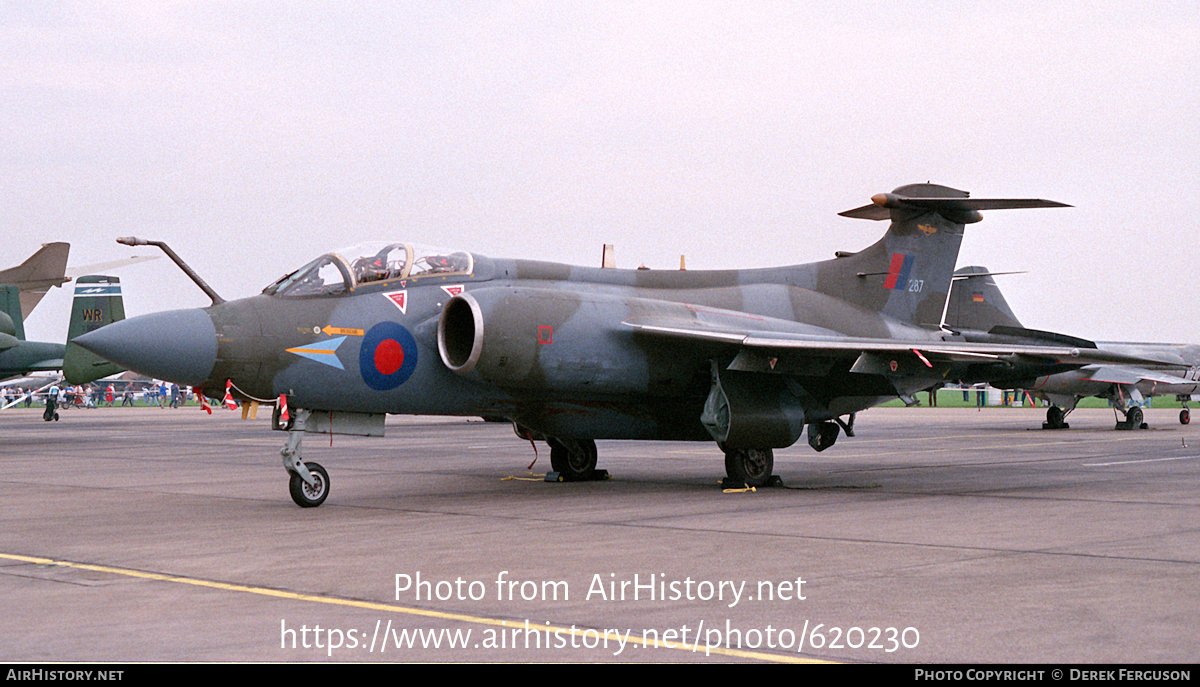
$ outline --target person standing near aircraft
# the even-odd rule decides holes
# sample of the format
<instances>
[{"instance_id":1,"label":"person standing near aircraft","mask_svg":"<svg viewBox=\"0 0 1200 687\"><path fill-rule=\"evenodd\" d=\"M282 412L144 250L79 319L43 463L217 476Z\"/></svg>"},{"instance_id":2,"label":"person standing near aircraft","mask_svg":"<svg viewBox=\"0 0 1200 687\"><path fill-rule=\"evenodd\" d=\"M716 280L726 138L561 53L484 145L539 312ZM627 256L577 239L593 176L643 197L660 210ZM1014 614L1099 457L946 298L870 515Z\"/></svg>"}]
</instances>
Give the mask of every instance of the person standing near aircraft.
<instances>
[{"instance_id":1,"label":"person standing near aircraft","mask_svg":"<svg viewBox=\"0 0 1200 687\"><path fill-rule=\"evenodd\" d=\"M56 407L61 391L57 384L53 384L47 392L46 399L46 406L43 415L43 419L48 422L52 420L57 421L59 417L56 411Z\"/></svg>"}]
</instances>

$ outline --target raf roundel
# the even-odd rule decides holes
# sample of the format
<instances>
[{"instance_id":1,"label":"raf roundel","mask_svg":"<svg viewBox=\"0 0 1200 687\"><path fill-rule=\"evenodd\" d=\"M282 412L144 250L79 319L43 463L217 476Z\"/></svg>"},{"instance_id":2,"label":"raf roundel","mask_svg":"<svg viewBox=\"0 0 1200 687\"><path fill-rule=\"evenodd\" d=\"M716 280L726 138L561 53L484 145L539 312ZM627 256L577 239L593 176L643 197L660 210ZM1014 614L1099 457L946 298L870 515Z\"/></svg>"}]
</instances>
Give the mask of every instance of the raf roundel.
<instances>
[{"instance_id":1,"label":"raf roundel","mask_svg":"<svg viewBox=\"0 0 1200 687\"><path fill-rule=\"evenodd\" d=\"M418 351L415 339L406 328L394 322L384 321L373 326L364 335L359 356L360 372L364 381L370 388L380 391L392 390L407 381L417 367Z\"/></svg>"}]
</instances>

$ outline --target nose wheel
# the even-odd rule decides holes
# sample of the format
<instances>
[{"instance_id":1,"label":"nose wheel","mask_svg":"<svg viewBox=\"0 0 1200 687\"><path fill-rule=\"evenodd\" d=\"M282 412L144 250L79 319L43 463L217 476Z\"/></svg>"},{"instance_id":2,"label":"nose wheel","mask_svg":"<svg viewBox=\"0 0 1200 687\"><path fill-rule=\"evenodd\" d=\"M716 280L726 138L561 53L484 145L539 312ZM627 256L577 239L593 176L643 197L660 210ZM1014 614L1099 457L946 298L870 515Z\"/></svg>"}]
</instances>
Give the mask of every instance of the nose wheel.
<instances>
[{"instance_id":1,"label":"nose wheel","mask_svg":"<svg viewBox=\"0 0 1200 687\"><path fill-rule=\"evenodd\" d=\"M313 462L308 462L304 464L313 478L313 482L311 485L298 475L294 473L290 475L289 484L289 492L294 502L298 505L305 508L319 506L324 502L329 492L329 478L327 472L320 464Z\"/></svg>"}]
</instances>

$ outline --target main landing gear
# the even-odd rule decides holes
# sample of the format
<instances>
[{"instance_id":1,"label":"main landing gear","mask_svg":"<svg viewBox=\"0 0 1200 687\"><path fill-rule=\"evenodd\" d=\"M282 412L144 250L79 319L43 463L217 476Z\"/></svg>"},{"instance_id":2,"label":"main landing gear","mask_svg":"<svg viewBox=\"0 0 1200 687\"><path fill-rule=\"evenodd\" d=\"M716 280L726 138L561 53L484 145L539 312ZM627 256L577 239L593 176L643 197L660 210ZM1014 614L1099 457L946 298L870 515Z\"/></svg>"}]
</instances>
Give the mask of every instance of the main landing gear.
<instances>
[{"instance_id":1,"label":"main landing gear","mask_svg":"<svg viewBox=\"0 0 1200 687\"><path fill-rule=\"evenodd\" d=\"M1069 428L1069 424L1064 420L1069 411L1065 411L1060 407L1056 405L1052 405L1047 409L1046 420L1043 424L1043 429L1065 429Z\"/></svg>"},{"instance_id":2,"label":"main landing gear","mask_svg":"<svg viewBox=\"0 0 1200 687\"><path fill-rule=\"evenodd\" d=\"M1115 429L1119 430L1148 429L1148 425L1144 421L1144 415L1142 409L1137 406L1130 406L1124 413L1125 417L1123 421L1117 421Z\"/></svg>"},{"instance_id":3,"label":"main landing gear","mask_svg":"<svg viewBox=\"0 0 1200 687\"><path fill-rule=\"evenodd\" d=\"M1124 419L1116 421L1115 430L1148 429L1148 425L1144 420L1144 412L1141 407L1134 405L1123 411ZM1067 429L1070 425L1064 420L1070 410L1065 411L1057 405L1052 405L1047 409L1046 420L1043 424L1043 429ZM1190 411L1185 408L1180 411L1179 420L1181 424L1188 424L1190 420Z\"/></svg>"},{"instance_id":4,"label":"main landing gear","mask_svg":"<svg viewBox=\"0 0 1200 687\"><path fill-rule=\"evenodd\" d=\"M327 471L317 462L303 462L300 449L305 429L305 423L311 413L307 410L297 408L293 421L287 428L288 438L281 452L283 463L289 474L289 492L294 502L301 507L307 508L320 506L326 499L329 493L330 483Z\"/></svg>"},{"instance_id":5,"label":"main landing gear","mask_svg":"<svg viewBox=\"0 0 1200 687\"><path fill-rule=\"evenodd\" d=\"M774 477L773 472L773 452L770 448L760 449L731 449L725 448L725 464L727 476L723 483L723 488L764 487L772 483Z\"/></svg>"},{"instance_id":6,"label":"main landing gear","mask_svg":"<svg viewBox=\"0 0 1200 687\"><path fill-rule=\"evenodd\" d=\"M551 462L552 472L547 474L545 480L553 482L563 481L567 482L601 480L609 478L607 471L596 469L598 454L594 440L578 440L547 438L551 451Z\"/></svg>"}]
</instances>

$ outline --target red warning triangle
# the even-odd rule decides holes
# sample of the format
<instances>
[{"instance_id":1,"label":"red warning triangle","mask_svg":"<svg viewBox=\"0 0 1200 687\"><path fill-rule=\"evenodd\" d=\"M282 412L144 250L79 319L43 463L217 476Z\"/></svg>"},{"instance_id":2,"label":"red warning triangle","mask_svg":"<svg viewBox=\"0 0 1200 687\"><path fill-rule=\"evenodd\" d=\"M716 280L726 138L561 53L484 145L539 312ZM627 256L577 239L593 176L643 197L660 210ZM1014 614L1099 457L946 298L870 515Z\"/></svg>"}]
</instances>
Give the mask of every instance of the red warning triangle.
<instances>
[{"instance_id":1,"label":"red warning triangle","mask_svg":"<svg viewBox=\"0 0 1200 687\"><path fill-rule=\"evenodd\" d=\"M407 291L405 290L385 293L383 295L399 309L402 313L406 314L407 300Z\"/></svg>"}]
</instances>

